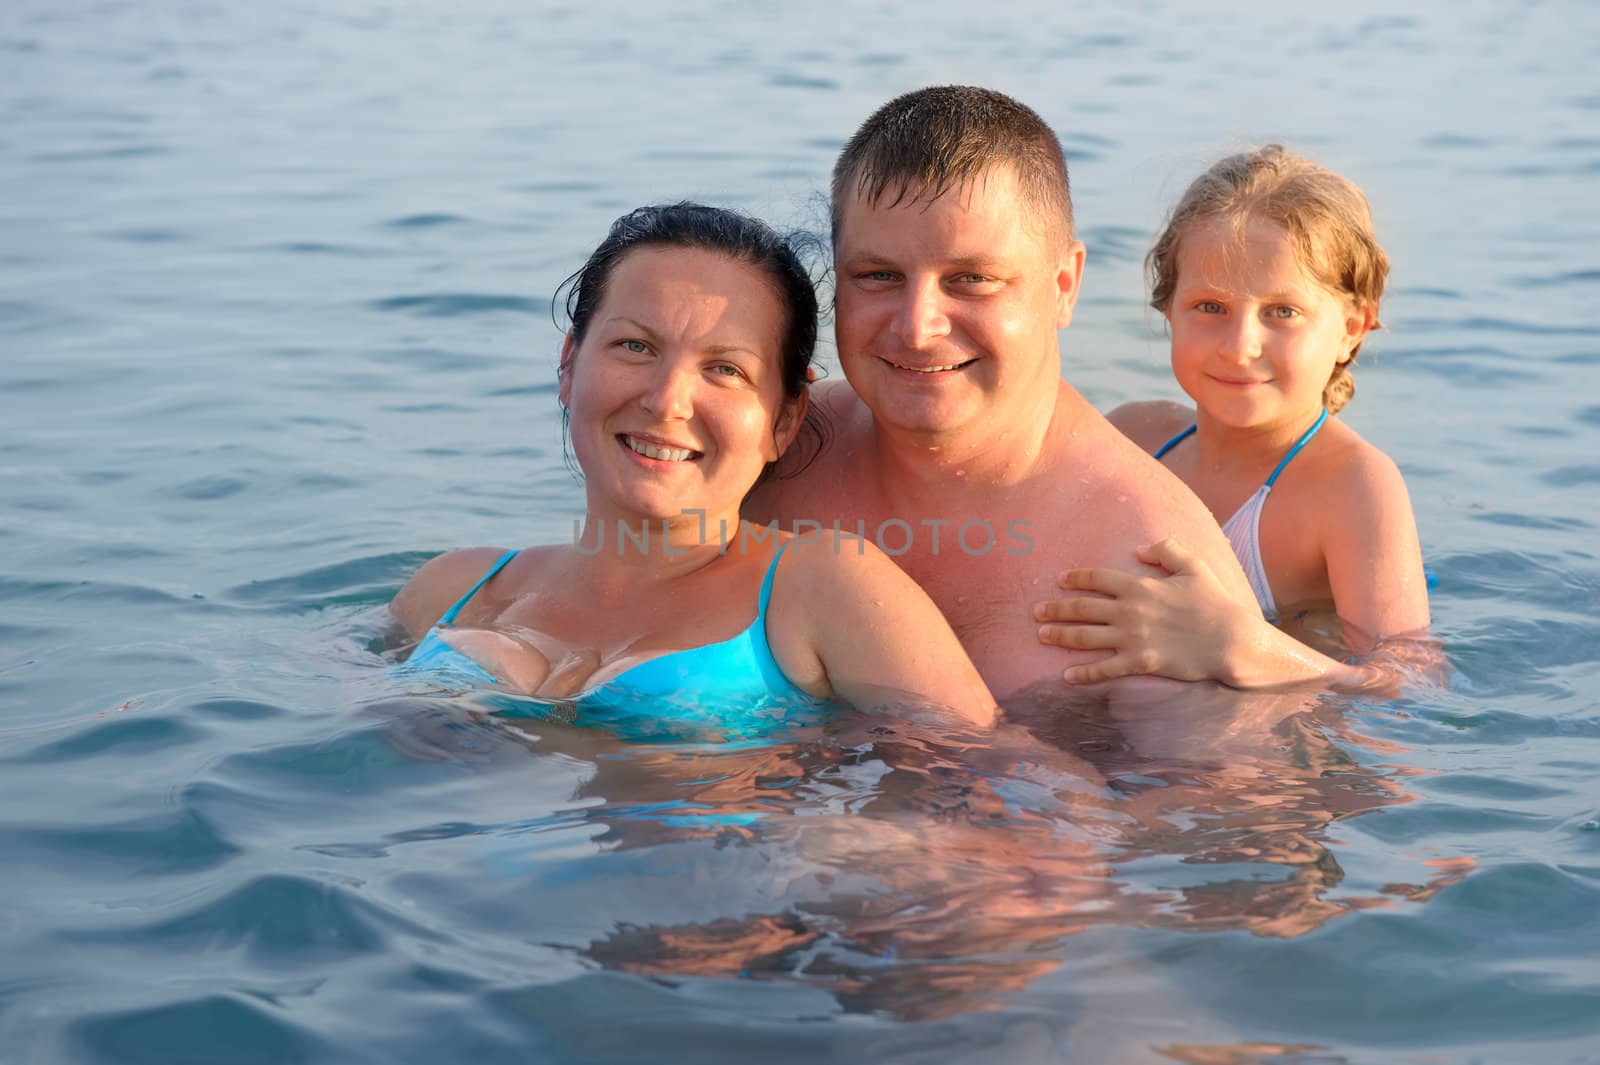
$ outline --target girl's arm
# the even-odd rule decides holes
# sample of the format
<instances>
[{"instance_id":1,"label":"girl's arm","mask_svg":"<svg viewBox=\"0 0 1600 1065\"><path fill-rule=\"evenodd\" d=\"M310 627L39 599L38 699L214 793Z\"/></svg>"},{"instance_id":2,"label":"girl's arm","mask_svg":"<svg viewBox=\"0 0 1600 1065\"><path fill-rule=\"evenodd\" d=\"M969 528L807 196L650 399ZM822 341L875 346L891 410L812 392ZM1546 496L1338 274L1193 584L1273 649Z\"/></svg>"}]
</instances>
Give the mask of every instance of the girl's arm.
<instances>
[{"instance_id":1,"label":"girl's arm","mask_svg":"<svg viewBox=\"0 0 1600 1065\"><path fill-rule=\"evenodd\" d=\"M1414 516L1403 477L1392 461L1376 448L1367 446L1340 465L1336 482L1330 485L1330 498L1338 503L1327 510L1322 547L1336 612L1347 625L1355 628L1358 643L1425 629L1431 620L1420 546Z\"/></svg>"},{"instance_id":2,"label":"girl's arm","mask_svg":"<svg viewBox=\"0 0 1600 1065\"><path fill-rule=\"evenodd\" d=\"M1068 648L1112 651L1106 659L1065 670L1064 678L1070 683L1091 683L1133 675L1157 675L1179 680L1216 680L1234 687L1256 689L1316 684L1366 690L1385 679L1369 668L1339 662L1309 647L1269 623L1253 604L1242 604L1229 593L1206 564L1170 538L1136 552L1139 560L1167 571L1167 576L1145 577L1110 569L1076 569L1062 575L1059 583L1065 590L1091 593L1036 603L1034 615L1041 624L1039 641Z\"/></svg>"},{"instance_id":3,"label":"girl's arm","mask_svg":"<svg viewBox=\"0 0 1600 1065\"><path fill-rule=\"evenodd\" d=\"M996 716L996 703L941 612L919 585L871 543L847 536L825 534L817 540L793 539L777 574L769 619L769 639L785 673L804 689L841 698L862 709L931 709L953 713L969 723L989 727Z\"/></svg>"}]
</instances>

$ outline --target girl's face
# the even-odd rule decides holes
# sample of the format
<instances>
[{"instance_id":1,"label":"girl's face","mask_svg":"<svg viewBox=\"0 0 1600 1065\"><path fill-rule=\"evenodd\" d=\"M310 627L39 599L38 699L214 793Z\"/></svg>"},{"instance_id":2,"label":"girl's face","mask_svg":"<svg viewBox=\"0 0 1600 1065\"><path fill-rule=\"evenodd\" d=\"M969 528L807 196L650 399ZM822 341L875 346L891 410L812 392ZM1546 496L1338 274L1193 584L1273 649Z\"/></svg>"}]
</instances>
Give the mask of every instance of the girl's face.
<instances>
[{"instance_id":1,"label":"girl's face","mask_svg":"<svg viewBox=\"0 0 1600 1065\"><path fill-rule=\"evenodd\" d=\"M585 475L591 510L647 520L676 519L688 510L704 510L712 522L732 516L766 464L776 459L798 429L800 401L784 402L780 365L784 308L773 284L756 268L704 249L647 246L630 252L613 268L605 294L578 346L569 334L563 353L561 401L568 406L574 453Z\"/></svg>"},{"instance_id":2,"label":"girl's face","mask_svg":"<svg viewBox=\"0 0 1600 1065\"><path fill-rule=\"evenodd\" d=\"M1271 221L1251 219L1240 230L1223 220L1200 220L1182 235L1178 256L1177 284L1167 313L1171 331L1171 362L1176 379L1205 415L1233 428L1303 427L1322 407L1322 393L1336 365L1346 362L1373 322L1353 301L1328 290L1302 267L1287 231Z\"/></svg>"}]
</instances>

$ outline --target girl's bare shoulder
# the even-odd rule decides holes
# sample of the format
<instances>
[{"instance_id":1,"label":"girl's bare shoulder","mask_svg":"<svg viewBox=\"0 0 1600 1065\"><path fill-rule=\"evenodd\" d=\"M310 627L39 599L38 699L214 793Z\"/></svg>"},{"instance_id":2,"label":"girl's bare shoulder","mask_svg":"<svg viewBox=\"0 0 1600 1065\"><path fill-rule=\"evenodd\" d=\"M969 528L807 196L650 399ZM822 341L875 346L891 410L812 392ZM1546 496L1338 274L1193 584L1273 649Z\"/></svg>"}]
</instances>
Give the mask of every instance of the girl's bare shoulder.
<instances>
[{"instance_id":1,"label":"girl's bare shoulder","mask_svg":"<svg viewBox=\"0 0 1600 1065\"><path fill-rule=\"evenodd\" d=\"M1195 423L1195 414L1193 409L1171 401L1141 401L1121 405L1107 414L1107 421L1147 453L1153 453L1174 436Z\"/></svg>"},{"instance_id":2,"label":"girl's bare shoulder","mask_svg":"<svg viewBox=\"0 0 1600 1065\"><path fill-rule=\"evenodd\" d=\"M1321 446L1307 448L1304 476L1296 479L1297 494L1322 500L1321 510L1329 509L1356 521L1370 521L1378 512L1402 505L1409 516L1409 499L1403 475L1393 459L1342 421L1331 419L1320 436L1326 438L1313 442Z\"/></svg>"}]
</instances>

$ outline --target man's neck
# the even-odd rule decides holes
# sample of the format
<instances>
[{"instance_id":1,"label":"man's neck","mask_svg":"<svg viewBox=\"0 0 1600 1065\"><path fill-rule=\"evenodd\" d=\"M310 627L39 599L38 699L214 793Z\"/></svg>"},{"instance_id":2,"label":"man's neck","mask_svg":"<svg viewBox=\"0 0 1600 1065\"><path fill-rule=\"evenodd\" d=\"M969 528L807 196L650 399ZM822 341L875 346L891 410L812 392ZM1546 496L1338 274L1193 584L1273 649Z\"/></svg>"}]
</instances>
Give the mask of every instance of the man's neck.
<instances>
[{"instance_id":1,"label":"man's neck","mask_svg":"<svg viewBox=\"0 0 1600 1065\"><path fill-rule=\"evenodd\" d=\"M1038 400L1004 423L989 418L945 433L904 432L874 419L870 428L885 492L898 496L946 495L958 484L979 491L1009 488L1035 475L1053 434L1069 427L1071 403L1061 401L1073 395L1059 379L1038 389Z\"/></svg>"}]
</instances>

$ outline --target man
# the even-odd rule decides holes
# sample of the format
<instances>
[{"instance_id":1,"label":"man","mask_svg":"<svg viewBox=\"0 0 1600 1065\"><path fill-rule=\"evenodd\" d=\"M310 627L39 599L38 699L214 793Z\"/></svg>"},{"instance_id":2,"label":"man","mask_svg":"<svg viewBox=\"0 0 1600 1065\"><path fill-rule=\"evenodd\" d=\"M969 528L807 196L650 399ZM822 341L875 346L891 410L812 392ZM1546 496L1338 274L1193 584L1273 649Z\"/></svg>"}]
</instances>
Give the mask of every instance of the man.
<instances>
[{"instance_id":1,"label":"man","mask_svg":"<svg viewBox=\"0 0 1600 1065\"><path fill-rule=\"evenodd\" d=\"M1040 643L1031 604L1058 596L1058 574L1075 567L1142 568L1133 550L1171 536L1185 544L1242 603L1254 600L1216 520L1183 484L1118 432L1061 378L1057 331L1070 323L1084 264L1084 247L1074 236L1066 166L1058 140L1035 112L995 91L939 86L901 96L876 112L846 145L833 172L832 193L837 345L847 383L826 383L813 392L832 429L830 444L799 475L771 480L745 508L751 520L832 524L874 540L923 586L942 609L993 692L1003 700L1041 682L1059 682L1064 667L1105 657L1103 652L1070 652Z\"/></svg>"}]
</instances>

